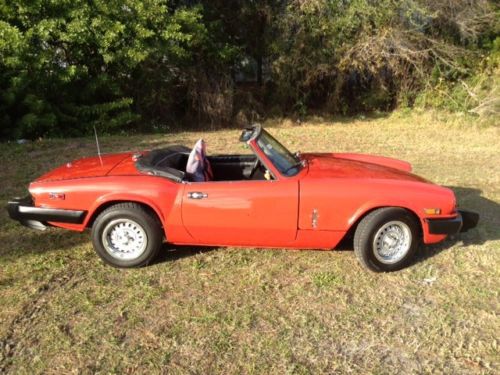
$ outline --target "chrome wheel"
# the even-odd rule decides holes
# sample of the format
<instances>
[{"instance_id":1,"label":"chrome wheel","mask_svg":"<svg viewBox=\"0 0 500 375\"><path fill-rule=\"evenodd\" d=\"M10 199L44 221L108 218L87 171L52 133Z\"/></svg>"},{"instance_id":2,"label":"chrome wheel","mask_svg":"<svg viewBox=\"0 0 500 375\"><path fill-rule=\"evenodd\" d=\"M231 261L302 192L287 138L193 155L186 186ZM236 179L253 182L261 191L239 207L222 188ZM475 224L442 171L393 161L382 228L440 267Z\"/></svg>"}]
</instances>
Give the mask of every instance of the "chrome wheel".
<instances>
[{"instance_id":1,"label":"chrome wheel","mask_svg":"<svg viewBox=\"0 0 500 375\"><path fill-rule=\"evenodd\" d=\"M408 225L401 221L391 221L384 224L375 234L373 242L373 248L376 259L385 264L391 264L396 263L402 259L403 259L410 249L412 241L412 233Z\"/></svg>"},{"instance_id":2,"label":"chrome wheel","mask_svg":"<svg viewBox=\"0 0 500 375\"><path fill-rule=\"evenodd\" d=\"M102 233L102 243L106 251L114 258L122 260L132 260L141 256L144 252L147 246L148 239L145 231L141 225L130 219L121 218L110 221L105 227Z\"/></svg>"}]
</instances>

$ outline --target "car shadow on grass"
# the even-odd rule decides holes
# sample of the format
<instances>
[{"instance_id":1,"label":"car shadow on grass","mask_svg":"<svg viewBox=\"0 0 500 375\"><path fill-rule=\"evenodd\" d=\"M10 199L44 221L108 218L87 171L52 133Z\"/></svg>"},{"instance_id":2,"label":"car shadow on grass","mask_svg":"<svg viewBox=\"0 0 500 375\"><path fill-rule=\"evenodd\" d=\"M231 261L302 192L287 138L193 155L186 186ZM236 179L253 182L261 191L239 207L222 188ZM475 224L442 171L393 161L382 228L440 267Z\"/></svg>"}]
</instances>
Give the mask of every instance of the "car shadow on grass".
<instances>
[{"instance_id":1,"label":"car shadow on grass","mask_svg":"<svg viewBox=\"0 0 500 375\"><path fill-rule=\"evenodd\" d=\"M482 245L490 241L500 240L500 204L492 200L482 196L482 190L478 189L452 186L446 186L454 191L460 209L470 210L478 213L480 217L477 227L465 232L448 237L445 241L437 244L423 246L418 253L414 260L413 264L419 263L425 261L430 258L458 245L460 245L459 250L468 246L478 245Z\"/></svg>"},{"instance_id":2,"label":"car shadow on grass","mask_svg":"<svg viewBox=\"0 0 500 375\"><path fill-rule=\"evenodd\" d=\"M44 231L35 230L24 227L18 224L14 226L1 227L0 239L0 243L4 244L0 250L0 256L7 258L13 257L17 258L28 255L47 253L53 251L62 251L69 250L88 243L89 239L88 233L84 232L83 233L75 232L54 228L49 228Z\"/></svg>"},{"instance_id":3,"label":"car shadow on grass","mask_svg":"<svg viewBox=\"0 0 500 375\"><path fill-rule=\"evenodd\" d=\"M151 263L151 265L174 261L184 258L213 251L221 248L220 247L206 246L188 246L174 245L165 243L159 253Z\"/></svg>"}]
</instances>

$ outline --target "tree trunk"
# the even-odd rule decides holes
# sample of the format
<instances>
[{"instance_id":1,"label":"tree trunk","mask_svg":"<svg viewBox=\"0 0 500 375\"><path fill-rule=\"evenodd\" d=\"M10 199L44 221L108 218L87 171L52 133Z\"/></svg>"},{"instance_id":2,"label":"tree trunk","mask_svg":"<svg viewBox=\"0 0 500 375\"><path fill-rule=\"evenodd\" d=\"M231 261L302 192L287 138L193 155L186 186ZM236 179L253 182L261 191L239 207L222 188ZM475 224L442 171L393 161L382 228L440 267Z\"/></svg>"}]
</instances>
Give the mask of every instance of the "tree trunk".
<instances>
[{"instance_id":1,"label":"tree trunk","mask_svg":"<svg viewBox=\"0 0 500 375\"><path fill-rule=\"evenodd\" d=\"M257 65L257 82L260 87L262 84L263 79L262 74L262 70L263 60L262 55L258 55L256 59Z\"/></svg>"}]
</instances>

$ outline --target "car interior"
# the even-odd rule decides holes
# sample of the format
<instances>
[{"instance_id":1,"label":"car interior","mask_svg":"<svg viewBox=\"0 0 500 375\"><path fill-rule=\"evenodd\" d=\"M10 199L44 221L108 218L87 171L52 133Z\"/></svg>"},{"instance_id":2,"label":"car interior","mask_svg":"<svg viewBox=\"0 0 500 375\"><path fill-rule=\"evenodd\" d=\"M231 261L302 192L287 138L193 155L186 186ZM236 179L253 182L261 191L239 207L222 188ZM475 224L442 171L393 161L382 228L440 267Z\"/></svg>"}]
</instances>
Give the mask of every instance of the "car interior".
<instances>
[{"instance_id":1,"label":"car interior","mask_svg":"<svg viewBox=\"0 0 500 375\"><path fill-rule=\"evenodd\" d=\"M177 182L186 181L193 181L193 176L186 172L189 156L193 151L187 147L178 145L160 149L154 150L136 160L136 167L145 173L165 177ZM260 161L255 155L249 154L241 155L223 155L205 156L211 167L213 175L213 181L230 181L253 180L266 180L265 169Z\"/></svg>"}]
</instances>

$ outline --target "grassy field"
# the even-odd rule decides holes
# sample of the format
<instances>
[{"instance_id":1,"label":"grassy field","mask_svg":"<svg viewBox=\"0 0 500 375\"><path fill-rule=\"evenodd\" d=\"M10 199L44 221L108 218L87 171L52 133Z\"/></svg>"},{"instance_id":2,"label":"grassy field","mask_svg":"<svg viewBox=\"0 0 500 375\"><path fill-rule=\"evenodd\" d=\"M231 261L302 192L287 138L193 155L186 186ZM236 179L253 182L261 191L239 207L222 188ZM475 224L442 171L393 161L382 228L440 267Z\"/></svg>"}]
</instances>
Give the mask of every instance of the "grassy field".
<instances>
[{"instance_id":1,"label":"grassy field","mask_svg":"<svg viewBox=\"0 0 500 375\"><path fill-rule=\"evenodd\" d=\"M43 232L32 231L9 220L4 209L0 213L0 373L239 373L439 373L462 374L499 372L500 283L500 128L478 126L466 118L436 113L416 113L389 117L330 120L312 119L300 125L287 121L268 123L269 130L292 150L362 152L391 156L411 162L416 173L455 190L461 206L479 211L482 219L478 228L438 245L421 249L413 265L393 274L374 274L360 268L351 249L330 252L239 249L166 248L156 263L143 269L119 270L104 265L94 253L88 235L53 229ZM24 144L0 144L1 206L11 197L25 194L27 183L43 172L69 160L96 152L92 138L85 139L47 140ZM101 138L101 146L105 152L149 148L175 143L193 144L201 133L189 132L175 134ZM243 151L237 140L238 129L203 133L211 153Z\"/></svg>"}]
</instances>

